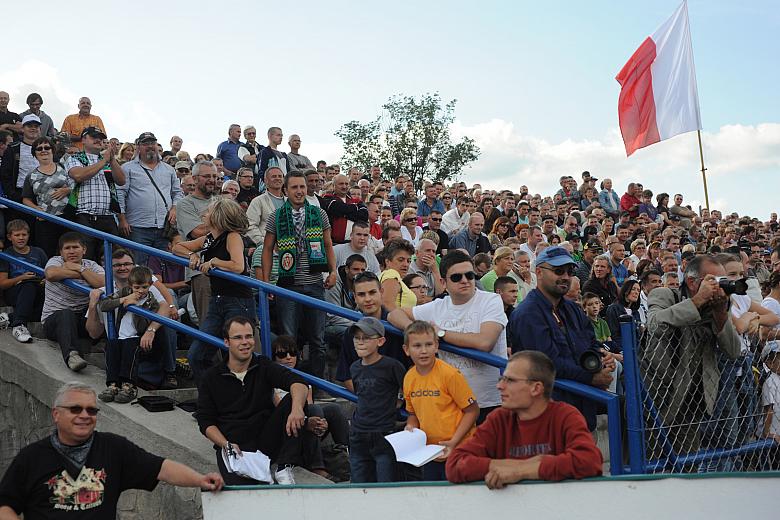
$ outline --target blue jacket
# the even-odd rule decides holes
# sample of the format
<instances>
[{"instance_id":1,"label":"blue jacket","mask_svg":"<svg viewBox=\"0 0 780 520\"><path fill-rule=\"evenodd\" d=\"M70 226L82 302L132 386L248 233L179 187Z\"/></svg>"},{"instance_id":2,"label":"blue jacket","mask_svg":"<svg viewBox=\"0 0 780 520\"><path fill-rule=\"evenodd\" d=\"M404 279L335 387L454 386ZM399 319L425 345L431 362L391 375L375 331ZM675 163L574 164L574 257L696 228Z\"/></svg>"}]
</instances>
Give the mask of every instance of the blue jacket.
<instances>
[{"instance_id":1,"label":"blue jacket","mask_svg":"<svg viewBox=\"0 0 780 520\"><path fill-rule=\"evenodd\" d=\"M567 379L590 385L593 375L579 366L579 359L583 352L590 349L596 349L596 340L593 328L584 312L574 303L562 298L557 310L564 327L559 327L552 312L552 305L538 289L533 289L517 307L511 315L508 327L513 339L513 351L528 350L536 350L544 353L553 361L557 378ZM595 427L596 404L568 392L555 390L553 398L573 404L583 413L591 430Z\"/></svg>"}]
</instances>

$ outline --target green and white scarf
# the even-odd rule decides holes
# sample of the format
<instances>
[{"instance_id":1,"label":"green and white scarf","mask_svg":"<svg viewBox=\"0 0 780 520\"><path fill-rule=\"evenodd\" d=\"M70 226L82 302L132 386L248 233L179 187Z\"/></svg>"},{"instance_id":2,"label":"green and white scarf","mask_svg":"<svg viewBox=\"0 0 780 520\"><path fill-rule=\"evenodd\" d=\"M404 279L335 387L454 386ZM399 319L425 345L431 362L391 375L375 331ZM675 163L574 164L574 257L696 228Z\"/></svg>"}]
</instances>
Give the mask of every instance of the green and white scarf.
<instances>
[{"instance_id":1,"label":"green and white scarf","mask_svg":"<svg viewBox=\"0 0 780 520\"><path fill-rule=\"evenodd\" d=\"M328 272L327 258L325 254L324 238L320 208L305 202L302 212L294 210L289 199L276 212L276 231L277 247L279 255L279 285L288 285L292 283L297 270L298 256L305 247L309 262L310 272Z\"/></svg>"}]
</instances>

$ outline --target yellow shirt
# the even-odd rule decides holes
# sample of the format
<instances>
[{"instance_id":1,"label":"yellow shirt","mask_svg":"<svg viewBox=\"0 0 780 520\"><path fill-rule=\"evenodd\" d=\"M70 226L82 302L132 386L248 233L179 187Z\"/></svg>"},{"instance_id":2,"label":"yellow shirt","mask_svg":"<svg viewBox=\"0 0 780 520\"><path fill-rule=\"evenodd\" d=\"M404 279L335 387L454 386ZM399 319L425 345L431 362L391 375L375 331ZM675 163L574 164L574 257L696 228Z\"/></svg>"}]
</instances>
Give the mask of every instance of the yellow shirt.
<instances>
[{"instance_id":1,"label":"yellow shirt","mask_svg":"<svg viewBox=\"0 0 780 520\"><path fill-rule=\"evenodd\" d=\"M85 117L81 117L80 114L71 114L66 117L62 125L61 132L66 132L70 135L81 136L81 132L87 127L92 126L99 128L105 133L106 131L104 124L99 116L91 115ZM83 144L79 142L77 143L72 143L78 148L83 150Z\"/></svg>"},{"instance_id":2,"label":"yellow shirt","mask_svg":"<svg viewBox=\"0 0 780 520\"><path fill-rule=\"evenodd\" d=\"M440 359L436 359L434 366L426 376L420 375L415 367L410 368L404 379L403 391L408 412L416 416L420 424L420 429L426 433L428 444L434 444L451 439L464 415L463 410L471 404L477 401L467 381L460 371ZM473 433L476 427L472 427L463 440L468 439Z\"/></svg>"},{"instance_id":3,"label":"yellow shirt","mask_svg":"<svg viewBox=\"0 0 780 520\"><path fill-rule=\"evenodd\" d=\"M402 308L409 308L414 307L417 303L417 297L405 284L402 280L400 273L393 269L387 269L381 273L379 278L380 284L386 280L391 279L397 280L399 282L401 290L400 294L396 299L396 304Z\"/></svg>"}]
</instances>

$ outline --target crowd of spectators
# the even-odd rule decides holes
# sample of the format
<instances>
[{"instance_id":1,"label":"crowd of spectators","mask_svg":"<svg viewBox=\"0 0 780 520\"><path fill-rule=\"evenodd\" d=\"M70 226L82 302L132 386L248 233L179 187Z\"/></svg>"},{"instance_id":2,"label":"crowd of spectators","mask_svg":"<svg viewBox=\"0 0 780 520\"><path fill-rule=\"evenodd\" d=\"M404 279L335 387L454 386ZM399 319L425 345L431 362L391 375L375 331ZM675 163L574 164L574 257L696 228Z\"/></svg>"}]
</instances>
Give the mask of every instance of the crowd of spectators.
<instances>
[{"instance_id":1,"label":"crowd of spectators","mask_svg":"<svg viewBox=\"0 0 780 520\"><path fill-rule=\"evenodd\" d=\"M106 345L107 379L99 400L126 403L135 398L138 384L175 389L175 352L184 339L156 322L126 312L131 304L172 319L186 319L210 335L223 339L229 354L219 359L215 347L198 339L188 346L188 363L199 390L198 424L214 444L220 469L230 483L220 452L262 449L279 463L279 482L290 482L289 466L300 465L327 475L319 442L330 432L349 445L354 479L365 481L399 479L384 436L396 427L398 396L404 396L408 429L421 428L447 449L423 471L427 478L443 478L447 459L463 443L470 448L446 464L455 481L475 476L463 466L478 458L492 488L518 478L596 475L592 450L578 433L575 448L557 438L531 446L505 446L507 459L535 459L542 464L515 472L481 459L489 433L506 427L495 411L501 407L529 421L552 407L550 398L571 404L548 419L562 428L594 431L598 409L591 401L552 388L555 375L619 393L622 362L620 319L627 313L640 333L660 325L705 327L709 333L695 336L704 349L691 359L658 365L658 360L672 355L669 342L650 340L642 364L651 385L673 385L667 401L657 404L665 420L686 420L681 404L701 395L708 415L724 390L720 353L750 374L754 355L765 370L777 372L780 268L780 225L774 212L768 220L685 206L682 194L656 193L633 181L620 197L609 178L561 176L559 191L549 195L533 194L527 186L500 190L427 180L417 187L409 176L384 177L379 165L363 170L306 158L299 134L289 136L289 152L280 151L285 134L277 126L267 129L267 144L258 143L256 127L231 124L215 155L187 153L182 137L172 136L168 151L149 130L128 143L112 137L85 97L57 132L39 94L28 95L29 112L18 115L8 110L8 96L0 91L0 185L3 195L26 206L189 259L187 268L124 248L103 259L101 242L13 209L2 209L4 252L45 269L44 279L10 262L0 263L0 287L14 312L0 317L20 343L33 341L26 325L41 320L47 337L59 343L65 364L75 372L86 367L81 339L106 337L105 313L113 313L119 334ZM314 407L329 397L271 360L258 357L256 295L246 286L211 275L214 269L253 278L363 314L358 323L284 297L273 297L270 322L276 342L274 360L343 385L359 397L348 434L337 414ZM767 418L752 436L780 439L777 376L753 391ZM463 349L485 352L506 360L520 351L539 351L545 356L515 358L513 374L437 348L440 340ZM590 466L568 472L548 460L572 449L585 450ZM720 276L747 281L747 295L728 297L717 283ZM603 362L597 371L586 370L579 361L585 351L597 352ZM381 319L407 331L403 340L385 332ZM758 349L739 338L759 331L763 337ZM113 270L115 288L104 289L104 268ZM517 385L527 385L529 404L517 395ZM95 289L88 295L73 288L71 281Z\"/></svg>"}]
</instances>

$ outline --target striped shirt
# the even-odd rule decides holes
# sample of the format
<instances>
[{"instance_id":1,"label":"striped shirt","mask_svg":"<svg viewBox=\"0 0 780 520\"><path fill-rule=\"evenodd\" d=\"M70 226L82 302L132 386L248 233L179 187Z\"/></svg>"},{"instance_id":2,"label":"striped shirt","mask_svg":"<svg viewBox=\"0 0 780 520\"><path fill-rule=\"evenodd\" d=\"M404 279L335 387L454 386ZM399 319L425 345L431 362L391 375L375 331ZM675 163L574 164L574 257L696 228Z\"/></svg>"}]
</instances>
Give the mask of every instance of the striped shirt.
<instances>
[{"instance_id":1,"label":"striped shirt","mask_svg":"<svg viewBox=\"0 0 780 520\"><path fill-rule=\"evenodd\" d=\"M313 285L311 284L323 285L323 273L319 272L310 273L309 266L309 260L308 255L298 247L297 264L294 279L294 285ZM266 227L266 234L271 234L276 236L276 217L279 212L279 209L269 215ZM322 227L323 231L331 229L327 214L324 210L320 208L320 212L322 223Z\"/></svg>"},{"instance_id":2,"label":"striped shirt","mask_svg":"<svg viewBox=\"0 0 780 520\"><path fill-rule=\"evenodd\" d=\"M45 298L40 321L45 322L46 318L57 311L64 310L72 310L79 316L84 315L89 303L89 297L88 293L83 293L67 286L63 283L46 280L45 285ZM83 259L81 265L86 269L104 276L104 269L94 261ZM61 267L65 264L62 256L53 256L46 264L45 269L52 267ZM91 287L82 279L74 279L73 281L91 289Z\"/></svg>"}]
</instances>

